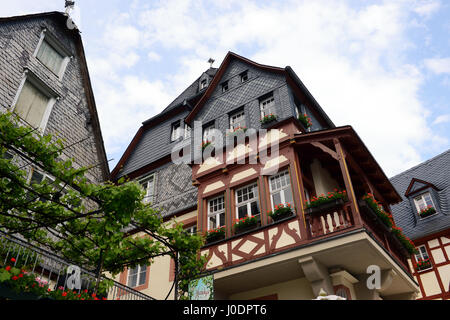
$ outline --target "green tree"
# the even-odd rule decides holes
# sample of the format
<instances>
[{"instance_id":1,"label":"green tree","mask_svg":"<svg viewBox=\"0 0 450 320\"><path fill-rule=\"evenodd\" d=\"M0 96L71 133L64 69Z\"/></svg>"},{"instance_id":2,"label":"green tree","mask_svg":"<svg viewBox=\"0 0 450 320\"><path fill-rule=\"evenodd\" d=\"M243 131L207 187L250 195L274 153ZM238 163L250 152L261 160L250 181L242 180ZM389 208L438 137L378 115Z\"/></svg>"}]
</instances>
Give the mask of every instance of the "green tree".
<instances>
[{"instance_id":1,"label":"green tree","mask_svg":"<svg viewBox=\"0 0 450 320\"><path fill-rule=\"evenodd\" d=\"M141 264L151 264L156 257L169 255L177 262L176 284L179 284L177 295L185 296L190 279L202 272L206 259L198 254L205 240L200 236L187 234L179 223L174 227L164 223L158 211L143 203L144 192L137 182L121 180L116 184L109 182L99 184L91 183L86 177L86 173L92 168L74 168L72 159L63 160L65 148L62 141L49 135L41 136L27 126L22 126L16 115L8 113L0 114L0 206L0 230L7 234L20 234L32 244L42 246L63 257L89 270L93 270L99 275L104 272L109 272L115 276L126 267L134 267ZM37 172L45 172L49 178L42 179L40 175L33 175L29 183L30 167ZM137 232L146 236L135 236Z\"/></svg>"}]
</instances>

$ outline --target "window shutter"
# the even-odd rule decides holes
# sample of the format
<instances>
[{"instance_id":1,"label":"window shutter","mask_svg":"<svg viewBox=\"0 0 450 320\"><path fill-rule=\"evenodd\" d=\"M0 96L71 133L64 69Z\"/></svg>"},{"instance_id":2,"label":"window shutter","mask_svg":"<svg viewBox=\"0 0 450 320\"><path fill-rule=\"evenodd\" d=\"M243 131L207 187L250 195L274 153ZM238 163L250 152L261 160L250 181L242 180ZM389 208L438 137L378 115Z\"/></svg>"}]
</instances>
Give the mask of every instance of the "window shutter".
<instances>
[{"instance_id":1,"label":"window shutter","mask_svg":"<svg viewBox=\"0 0 450 320\"><path fill-rule=\"evenodd\" d=\"M58 75L62 65L64 59L48 42L44 40L41 45L37 55L37 58L45 65L54 73Z\"/></svg>"},{"instance_id":2,"label":"window shutter","mask_svg":"<svg viewBox=\"0 0 450 320\"><path fill-rule=\"evenodd\" d=\"M17 102L14 112L27 122L34 127L39 127L41 123L49 101L49 98L39 91L37 88L27 81L26 81L23 87Z\"/></svg>"}]
</instances>

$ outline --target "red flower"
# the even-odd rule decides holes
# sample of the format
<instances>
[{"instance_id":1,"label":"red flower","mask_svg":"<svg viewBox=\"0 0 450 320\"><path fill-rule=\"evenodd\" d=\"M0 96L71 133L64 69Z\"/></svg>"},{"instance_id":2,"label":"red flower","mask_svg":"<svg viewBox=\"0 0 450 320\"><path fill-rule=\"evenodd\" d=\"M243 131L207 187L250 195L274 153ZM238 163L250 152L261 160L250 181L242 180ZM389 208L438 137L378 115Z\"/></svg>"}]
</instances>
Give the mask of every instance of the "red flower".
<instances>
[{"instance_id":1,"label":"red flower","mask_svg":"<svg viewBox=\"0 0 450 320\"><path fill-rule=\"evenodd\" d=\"M16 259L15 258L11 258L10 262L11 261L12 262L16 262Z\"/></svg>"},{"instance_id":2,"label":"red flower","mask_svg":"<svg viewBox=\"0 0 450 320\"><path fill-rule=\"evenodd\" d=\"M13 280L15 281L19 279L18 278L17 276L13 276L12 279Z\"/></svg>"},{"instance_id":3,"label":"red flower","mask_svg":"<svg viewBox=\"0 0 450 320\"><path fill-rule=\"evenodd\" d=\"M11 269L11 266L6 266L5 270L8 271Z\"/></svg>"},{"instance_id":4,"label":"red flower","mask_svg":"<svg viewBox=\"0 0 450 320\"><path fill-rule=\"evenodd\" d=\"M18 277L20 278L24 277L23 276L22 272L21 275L20 273Z\"/></svg>"},{"instance_id":5,"label":"red flower","mask_svg":"<svg viewBox=\"0 0 450 320\"><path fill-rule=\"evenodd\" d=\"M63 292L62 295L63 297L67 296L67 292Z\"/></svg>"}]
</instances>

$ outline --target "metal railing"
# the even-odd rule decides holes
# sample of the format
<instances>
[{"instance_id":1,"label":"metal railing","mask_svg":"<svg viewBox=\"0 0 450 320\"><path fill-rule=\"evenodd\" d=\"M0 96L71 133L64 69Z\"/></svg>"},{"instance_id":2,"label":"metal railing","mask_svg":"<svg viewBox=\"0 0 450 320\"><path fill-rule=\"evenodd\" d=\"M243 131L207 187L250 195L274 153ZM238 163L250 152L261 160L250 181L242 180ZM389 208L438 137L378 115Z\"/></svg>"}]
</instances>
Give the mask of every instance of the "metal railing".
<instances>
[{"instance_id":1,"label":"metal railing","mask_svg":"<svg viewBox=\"0 0 450 320\"><path fill-rule=\"evenodd\" d=\"M35 275L42 282L49 284L50 289L55 290L60 287L66 290L68 279L65 270L74 265L50 252L32 245L15 237L7 236L0 232L0 261L4 265L13 258L15 259L14 266L18 264L30 266L29 272ZM102 276L100 280L108 280L113 281L113 286L108 290L106 298L109 300L155 300L154 298L135 290L112 279ZM86 289L91 290L95 285L97 278L95 274L80 267L80 272L81 286L77 289L78 293Z\"/></svg>"}]
</instances>

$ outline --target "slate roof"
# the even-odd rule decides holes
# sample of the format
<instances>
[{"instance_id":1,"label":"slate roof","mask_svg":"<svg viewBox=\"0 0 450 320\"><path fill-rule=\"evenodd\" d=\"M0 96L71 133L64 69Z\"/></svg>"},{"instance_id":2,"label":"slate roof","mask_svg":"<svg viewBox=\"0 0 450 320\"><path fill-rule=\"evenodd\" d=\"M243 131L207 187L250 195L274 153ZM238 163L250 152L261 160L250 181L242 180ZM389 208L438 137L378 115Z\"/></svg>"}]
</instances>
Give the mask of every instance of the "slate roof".
<instances>
[{"instance_id":1,"label":"slate roof","mask_svg":"<svg viewBox=\"0 0 450 320\"><path fill-rule=\"evenodd\" d=\"M137 135L139 140L130 156L117 176L119 178L128 174L166 156L170 155L172 148L179 142L170 142L170 135L171 125L175 120L185 118L191 109L190 101L194 101L198 98L203 95L206 89L199 90L199 80L203 75L198 78L171 103L160 113L149 119L143 122L143 126ZM218 70L217 68L209 68L205 72L211 80ZM177 112L176 108L181 108L182 110ZM187 104L183 104L186 100ZM173 116L171 113L175 113Z\"/></svg>"},{"instance_id":2,"label":"slate roof","mask_svg":"<svg viewBox=\"0 0 450 320\"><path fill-rule=\"evenodd\" d=\"M393 217L397 225L403 229L405 234L412 239L418 239L437 232L450 228L450 150L447 151L406 171L389 179L403 199L401 203L392 206ZM410 200L404 195L413 179L418 179L434 185L437 189L434 193L437 202L438 210L438 214L422 219L418 217L417 213Z\"/></svg>"},{"instance_id":3,"label":"slate roof","mask_svg":"<svg viewBox=\"0 0 450 320\"><path fill-rule=\"evenodd\" d=\"M172 109L183 102L185 100L189 100L196 96L197 94L202 93L207 89L204 89L200 91L199 88L199 81L201 77L199 77L170 104L160 113L164 113ZM204 72L209 76L210 80L213 78L216 73L218 69L216 68L211 68Z\"/></svg>"}]
</instances>

